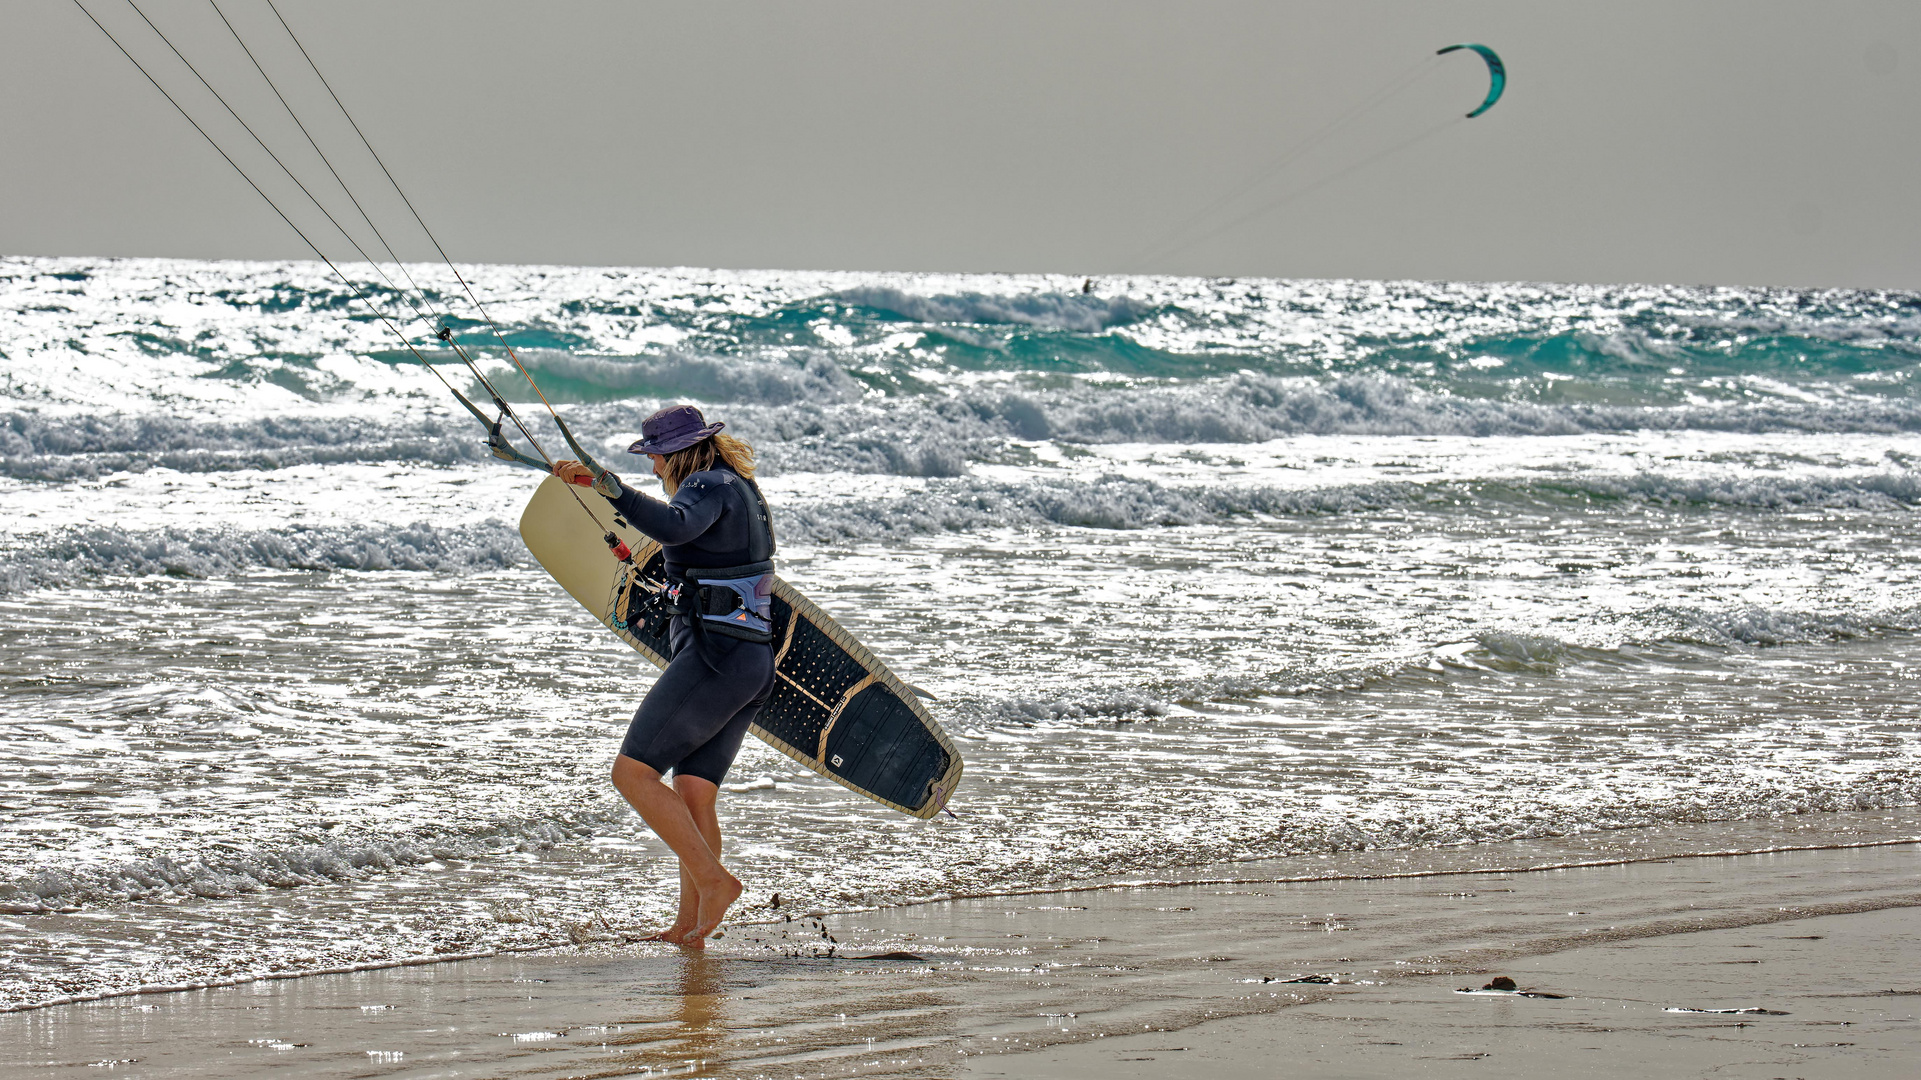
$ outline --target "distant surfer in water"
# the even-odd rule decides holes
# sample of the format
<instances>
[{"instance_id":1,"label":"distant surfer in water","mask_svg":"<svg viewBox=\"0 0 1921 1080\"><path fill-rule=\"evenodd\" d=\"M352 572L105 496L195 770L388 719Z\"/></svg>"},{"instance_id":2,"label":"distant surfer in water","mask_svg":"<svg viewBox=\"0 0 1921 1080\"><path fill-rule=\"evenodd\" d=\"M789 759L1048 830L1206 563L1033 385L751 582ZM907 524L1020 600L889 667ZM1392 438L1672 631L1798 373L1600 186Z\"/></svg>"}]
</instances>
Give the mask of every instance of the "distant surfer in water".
<instances>
[{"instance_id":1,"label":"distant surfer in water","mask_svg":"<svg viewBox=\"0 0 1921 1080\"><path fill-rule=\"evenodd\" d=\"M638 708L612 770L614 786L679 858L679 911L673 925L653 936L658 940L697 947L716 930L743 886L719 861L722 839L715 810L719 787L752 721L772 695L775 668L771 637L774 538L766 505L754 480L753 448L706 420L695 406L681 405L660 410L642 422L642 437L628 452L647 455L671 500L665 503L634 490L609 471L596 483L591 469L575 461L558 461L553 473L569 483L594 486L633 527L662 544L668 586L661 599L671 618L672 660Z\"/></svg>"}]
</instances>

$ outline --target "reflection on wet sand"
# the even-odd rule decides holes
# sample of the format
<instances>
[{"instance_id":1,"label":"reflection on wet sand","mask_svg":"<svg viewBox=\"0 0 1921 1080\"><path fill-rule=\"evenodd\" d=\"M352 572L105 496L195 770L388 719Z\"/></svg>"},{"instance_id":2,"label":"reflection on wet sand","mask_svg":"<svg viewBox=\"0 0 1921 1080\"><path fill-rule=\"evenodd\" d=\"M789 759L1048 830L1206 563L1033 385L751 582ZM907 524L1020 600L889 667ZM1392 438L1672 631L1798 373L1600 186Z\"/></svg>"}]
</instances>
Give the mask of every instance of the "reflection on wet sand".
<instances>
[{"instance_id":1,"label":"reflection on wet sand","mask_svg":"<svg viewBox=\"0 0 1921 1080\"><path fill-rule=\"evenodd\" d=\"M711 956L698 949L682 949L665 984L658 989L666 997L649 1001L662 1015L657 1019L644 1012L616 1025L624 1030L606 1040L609 1047L628 1048L622 1056L621 1071L636 1067L653 1070L688 1069L694 1075L706 1074L709 1064L719 1062L728 1032L724 969L728 962ZM648 987L636 987L647 994Z\"/></svg>"},{"instance_id":2,"label":"reflection on wet sand","mask_svg":"<svg viewBox=\"0 0 1921 1080\"><path fill-rule=\"evenodd\" d=\"M637 1071L694 1076L756 1075L771 1067L808 1067L836 1072L859 1071L884 1065L913 1067L917 1075L946 1076L945 1065L927 1061L926 1051L956 1036L957 999L946 991L951 983L968 981L964 972L945 972L940 986L904 985L897 965L880 966L827 958L762 960L723 957L686 949L665 970L647 965L660 981L633 985L629 1014L602 1027L608 1060L590 1076L629 1075Z\"/></svg>"}]
</instances>

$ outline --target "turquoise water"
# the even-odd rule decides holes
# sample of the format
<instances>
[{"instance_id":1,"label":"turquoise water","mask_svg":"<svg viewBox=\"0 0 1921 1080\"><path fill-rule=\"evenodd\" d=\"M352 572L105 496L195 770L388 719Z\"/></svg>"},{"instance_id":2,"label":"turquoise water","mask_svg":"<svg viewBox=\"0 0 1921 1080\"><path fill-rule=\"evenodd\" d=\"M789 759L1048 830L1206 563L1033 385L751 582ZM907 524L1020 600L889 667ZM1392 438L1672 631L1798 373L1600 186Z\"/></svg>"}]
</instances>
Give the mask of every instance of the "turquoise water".
<instances>
[{"instance_id":1,"label":"turquoise water","mask_svg":"<svg viewBox=\"0 0 1921 1080\"><path fill-rule=\"evenodd\" d=\"M863 803L758 745L743 753L722 808L748 898L841 907L1140 874L1226 859L1386 847L1418 852L1482 841L1914 803L1921 790L1913 739L1921 586L1914 523L1921 492L1921 297L1900 293L1425 283L1011 277L474 266L471 278L544 390L611 463L661 403L693 400L758 447L782 545L784 573L937 701L969 764L952 819L920 824ZM653 675L531 566L513 526L537 476L487 457L474 423L394 339L313 266L144 260L0 259L0 746L0 1001L18 1005L125 989L554 941L659 919L672 902L672 867L604 780L626 717ZM451 323L517 402L533 397L472 310ZM421 350L460 386L473 383L447 352ZM458 288L424 266L414 271L443 300Z\"/></svg>"}]
</instances>

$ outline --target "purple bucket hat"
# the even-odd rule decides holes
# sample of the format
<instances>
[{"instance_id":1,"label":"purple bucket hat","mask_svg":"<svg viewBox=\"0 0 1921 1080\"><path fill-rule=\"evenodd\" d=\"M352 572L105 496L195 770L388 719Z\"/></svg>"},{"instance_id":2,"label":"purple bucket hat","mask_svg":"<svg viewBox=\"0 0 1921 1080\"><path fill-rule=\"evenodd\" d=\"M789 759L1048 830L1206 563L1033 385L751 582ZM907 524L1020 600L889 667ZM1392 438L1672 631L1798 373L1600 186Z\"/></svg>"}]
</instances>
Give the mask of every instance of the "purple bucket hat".
<instances>
[{"instance_id":1,"label":"purple bucket hat","mask_svg":"<svg viewBox=\"0 0 1921 1080\"><path fill-rule=\"evenodd\" d=\"M670 454L694 445L721 431L725 427L723 422L706 423L699 409L690 405L678 405L661 409L644 420L642 424L642 438L631 445L628 452L632 454Z\"/></svg>"}]
</instances>

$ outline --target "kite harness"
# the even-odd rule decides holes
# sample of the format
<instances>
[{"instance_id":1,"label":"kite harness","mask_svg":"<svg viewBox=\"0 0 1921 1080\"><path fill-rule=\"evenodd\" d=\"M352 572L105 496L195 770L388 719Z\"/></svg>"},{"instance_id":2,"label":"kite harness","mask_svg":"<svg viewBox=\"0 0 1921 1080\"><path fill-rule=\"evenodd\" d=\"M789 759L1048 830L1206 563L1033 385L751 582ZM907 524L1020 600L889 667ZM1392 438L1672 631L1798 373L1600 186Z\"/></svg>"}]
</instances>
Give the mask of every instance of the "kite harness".
<instances>
[{"instance_id":1,"label":"kite harness","mask_svg":"<svg viewBox=\"0 0 1921 1080\"><path fill-rule=\"evenodd\" d=\"M775 543L768 508L757 486L728 471L716 469L708 474L741 494L750 511L750 536L746 563L724 567L688 567L668 579L667 590L674 613L699 617L693 624L698 631L711 631L753 642L771 642Z\"/></svg>"},{"instance_id":2,"label":"kite harness","mask_svg":"<svg viewBox=\"0 0 1921 1080\"><path fill-rule=\"evenodd\" d=\"M705 642L709 633L760 643L772 642L775 539L767 506L756 485L726 469L715 469L690 476L682 485L701 484L714 493L705 497L726 497L714 488L730 489L738 499L736 506L747 511L745 545L718 553L704 552L690 545L671 545L673 564L661 579L641 581L637 570L628 572L617 586L611 615L617 629L639 624L646 636L670 643L672 618L682 615L696 642ZM703 556L732 560L726 565L709 566L687 565L681 560Z\"/></svg>"}]
</instances>

